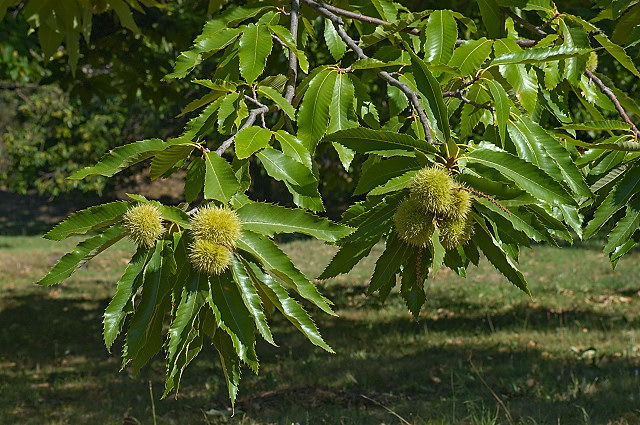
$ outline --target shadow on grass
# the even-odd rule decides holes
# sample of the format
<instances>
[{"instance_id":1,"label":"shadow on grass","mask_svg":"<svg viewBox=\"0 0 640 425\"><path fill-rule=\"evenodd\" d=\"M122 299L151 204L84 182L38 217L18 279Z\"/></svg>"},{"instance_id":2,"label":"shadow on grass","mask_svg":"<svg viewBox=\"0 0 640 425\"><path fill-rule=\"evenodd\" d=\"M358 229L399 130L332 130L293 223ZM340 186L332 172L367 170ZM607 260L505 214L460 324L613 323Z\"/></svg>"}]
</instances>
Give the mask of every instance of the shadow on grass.
<instances>
[{"instance_id":1,"label":"shadow on grass","mask_svg":"<svg viewBox=\"0 0 640 425\"><path fill-rule=\"evenodd\" d=\"M606 324L606 332L628 332L631 336L640 324L637 319L627 320L614 314L583 310L558 312L548 308L517 305L491 317L494 333L485 315L476 314L480 306L455 300L439 300L439 304L456 313L455 317L424 317L417 324L404 315L387 315L375 320L344 317L333 320L314 313L326 339L338 353L333 356L314 347L280 317L271 318L278 349L260 341L257 350L262 360L260 377L245 370L238 407L258 423L374 423L399 421L383 405L415 424L438 419L455 424L480 406L496 406L496 401L482 379L504 402L515 419L533 418L534 423L583 423L586 413L593 423L613 422L626 415L637 415L640 404L639 357L585 355L566 350L566 355L551 354L515 336L522 331L526 319L529 332L554 332L558 326L599 328ZM56 298L52 295L14 296L10 293L3 296L0 313L0 422L19 424L52 423L120 423L125 413L148 423L151 416L148 381L153 382L156 399L162 393L163 363L159 357L135 379L128 368L119 373L118 346L110 356L100 340L102 312L109 300L84 297ZM202 410L228 408L226 390L216 355L209 348L185 373L180 397L156 403L159 424L204 423ZM363 314L384 308L374 299L367 299L356 308ZM340 287L334 287L329 295L340 305L346 300ZM502 332L502 340L491 337ZM231 421L243 421L241 414ZM471 354L476 373L468 359Z\"/></svg>"}]
</instances>

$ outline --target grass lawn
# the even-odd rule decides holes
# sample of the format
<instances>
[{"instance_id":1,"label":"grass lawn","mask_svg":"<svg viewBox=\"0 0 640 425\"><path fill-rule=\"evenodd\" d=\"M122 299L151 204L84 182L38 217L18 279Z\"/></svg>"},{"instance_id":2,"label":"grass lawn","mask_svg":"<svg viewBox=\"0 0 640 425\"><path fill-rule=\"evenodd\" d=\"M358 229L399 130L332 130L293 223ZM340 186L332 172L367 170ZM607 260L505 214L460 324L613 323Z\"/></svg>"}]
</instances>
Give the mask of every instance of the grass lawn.
<instances>
[{"instance_id":1,"label":"grass lawn","mask_svg":"<svg viewBox=\"0 0 640 425\"><path fill-rule=\"evenodd\" d=\"M466 280L445 269L426 283L428 302L418 322L412 320L398 294L394 292L383 306L377 298L363 296L381 247L349 274L319 284L323 293L335 302L339 319L328 317L317 310L310 309L325 338L338 354L332 355L314 347L280 316L270 318L278 348L259 341L257 350L262 362L260 376L245 370L234 418L229 416L226 388L215 349L205 350L184 375L179 396L158 400L163 390L163 361L158 357L135 378L128 367L119 372L121 339L110 355L101 343L102 313L114 291L115 284L133 249L124 241L99 256L61 285L47 289L33 284L75 241L54 243L35 237L4 237L0 240L0 424L154 424L154 403L156 424L504 424L640 424L640 252L633 252L621 261L614 272L596 246L584 244L560 250L542 245L522 253L521 266L531 285L532 300L508 283L486 262L470 269ZM303 271L316 277L336 250L315 242L299 241L283 245Z\"/></svg>"}]
</instances>

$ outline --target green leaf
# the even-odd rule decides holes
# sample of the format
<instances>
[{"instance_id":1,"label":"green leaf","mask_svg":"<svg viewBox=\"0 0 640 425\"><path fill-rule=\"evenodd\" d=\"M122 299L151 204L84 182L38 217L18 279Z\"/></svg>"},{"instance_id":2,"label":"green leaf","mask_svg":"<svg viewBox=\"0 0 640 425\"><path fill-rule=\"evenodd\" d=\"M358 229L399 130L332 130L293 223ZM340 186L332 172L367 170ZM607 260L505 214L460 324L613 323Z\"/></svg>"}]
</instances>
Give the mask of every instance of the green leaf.
<instances>
[{"instance_id":1,"label":"green leaf","mask_svg":"<svg viewBox=\"0 0 640 425\"><path fill-rule=\"evenodd\" d=\"M287 292L280 283L264 272L256 265L250 262L245 259L241 259L250 276L254 282L268 298L271 302L281 313L315 345L322 348L330 353L334 353L330 346L326 344L312 319L296 300L290 297Z\"/></svg>"},{"instance_id":2,"label":"green leaf","mask_svg":"<svg viewBox=\"0 0 640 425\"><path fill-rule=\"evenodd\" d=\"M431 13L428 9L423 12L409 13L404 18L389 24L377 26L373 33L362 36L359 43L361 48L366 48L385 39L407 27Z\"/></svg>"},{"instance_id":3,"label":"green leaf","mask_svg":"<svg viewBox=\"0 0 640 425\"><path fill-rule=\"evenodd\" d=\"M509 119L509 113L512 104L503 86L495 80L485 80L484 83L489 89L494 100L495 115L497 123L498 130L502 144L504 144L506 133L506 126Z\"/></svg>"},{"instance_id":4,"label":"green leaf","mask_svg":"<svg viewBox=\"0 0 640 425\"><path fill-rule=\"evenodd\" d=\"M168 241L157 241L155 249L145 269L140 300L133 315L128 331L123 351L123 365L132 360L134 374L138 372L162 347L163 340L162 335L162 327L165 314L170 307L169 298L170 289L169 280L169 275L175 272L176 265L173 256L173 252Z\"/></svg>"},{"instance_id":5,"label":"green leaf","mask_svg":"<svg viewBox=\"0 0 640 425\"><path fill-rule=\"evenodd\" d=\"M205 199L215 199L227 203L239 189L239 184L229 163L223 158L212 152L205 152L203 156L205 163L205 170L206 168L204 187L204 195Z\"/></svg>"},{"instance_id":6,"label":"green leaf","mask_svg":"<svg viewBox=\"0 0 640 425\"><path fill-rule=\"evenodd\" d=\"M332 310L327 301L319 292L315 285L301 272L295 267L287 255L270 239L250 231L243 231L242 236L237 247L253 256L263 265L265 269L272 273L296 291L299 295L308 300L328 314L335 315Z\"/></svg>"},{"instance_id":7,"label":"green leaf","mask_svg":"<svg viewBox=\"0 0 640 425\"><path fill-rule=\"evenodd\" d=\"M65 220L58 224L43 236L46 239L60 241L72 235L83 234L93 230L113 224L119 220L122 215L134 204L133 202L117 201L91 207L74 213Z\"/></svg>"},{"instance_id":8,"label":"green leaf","mask_svg":"<svg viewBox=\"0 0 640 425\"><path fill-rule=\"evenodd\" d=\"M116 225L107 229L103 232L95 236L89 238L81 242L70 252L64 255L54 266L37 284L45 286L50 286L58 283L70 276L76 269L98 254L111 246L125 236L125 230L121 227Z\"/></svg>"},{"instance_id":9,"label":"green leaf","mask_svg":"<svg viewBox=\"0 0 640 425\"><path fill-rule=\"evenodd\" d=\"M347 48L346 43L342 39L338 33L329 19L325 19L324 24L324 36L327 48L335 60L338 61L343 57L345 53Z\"/></svg>"},{"instance_id":10,"label":"green leaf","mask_svg":"<svg viewBox=\"0 0 640 425\"><path fill-rule=\"evenodd\" d=\"M589 197L592 195L588 186L585 182L582 174L575 164L569 153L559 141L538 124L534 122L525 115L518 117L520 122L516 124L520 129L525 137L530 141L531 145L543 149L543 153L551 158L553 164L548 164L543 160L537 165L546 172L557 180L566 182L573 192L580 196ZM559 175L554 171L559 169Z\"/></svg>"},{"instance_id":11,"label":"green leaf","mask_svg":"<svg viewBox=\"0 0 640 425\"><path fill-rule=\"evenodd\" d=\"M533 48L522 51L504 53L498 56L491 62L490 66L509 64L539 64L545 62L555 61L585 55L590 53L593 49L586 49L561 45L561 46L546 48Z\"/></svg>"},{"instance_id":12,"label":"green leaf","mask_svg":"<svg viewBox=\"0 0 640 425\"><path fill-rule=\"evenodd\" d=\"M232 261L231 268L234 280L236 283L243 301L248 311L251 315L254 321L256 327L265 340L276 347L274 340L267 322L260 297L247 271L242 263L232 255L231 259Z\"/></svg>"},{"instance_id":13,"label":"green leaf","mask_svg":"<svg viewBox=\"0 0 640 425\"><path fill-rule=\"evenodd\" d=\"M609 235L606 245L604 247L603 252L606 254L613 252L616 248L628 241L640 225L640 198L634 198L628 205L626 209L626 213L624 217L618 221L616 225Z\"/></svg>"},{"instance_id":14,"label":"green leaf","mask_svg":"<svg viewBox=\"0 0 640 425\"><path fill-rule=\"evenodd\" d=\"M413 170L405 173L399 176L392 178L386 183L380 186L378 186L369 192L369 195L379 195L397 191L407 188L411 183L414 177L418 172L418 170Z\"/></svg>"},{"instance_id":15,"label":"green leaf","mask_svg":"<svg viewBox=\"0 0 640 425\"><path fill-rule=\"evenodd\" d=\"M409 171L419 169L420 165L416 159L403 157L392 157L394 158L385 159L366 169L363 167L358 184L354 191L354 195L359 195L368 192L376 187L384 184L391 179L402 175Z\"/></svg>"},{"instance_id":16,"label":"green leaf","mask_svg":"<svg viewBox=\"0 0 640 425\"><path fill-rule=\"evenodd\" d=\"M433 76L422 59L417 56L409 46L405 44L407 50L411 56L412 65L417 88L427 101L431 110L437 121L440 129L445 138L444 143L449 142L450 138L450 127L448 119L448 112L444 101L439 83Z\"/></svg>"},{"instance_id":17,"label":"green leaf","mask_svg":"<svg viewBox=\"0 0 640 425\"><path fill-rule=\"evenodd\" d=\"M333 96L333 91L338 74L335 70L327 69L317 74L310 82L309 86L302 101L298 115L298 136L305 144L309 152L313 153L318 142L325 133L328 127L329 113L330 106Z\"/></svg>"},{"instance_id":18,"label":"green leaf","mask_svg":"<svg viewBox=\"0 0 640 425\"><path fill-rule=\"evenodd\" d=\"M325 218L319 217L300 209L291 209L272 204L255 202L247 204L235 211L242 222L243 229L269 236L280 233L302 233L324 241L334 242L346 236L352 232L351 228L331 221Z\"/></svg>"},{"instance_id":19,"label":"green leaf","mask_svg":"<svg viewBox=\"0 0 640 425\"><path fill-rule=\"evenodd\" d=\"M350 129L342 130L329 134L323 138L324 141L339 143L359 153L368 154L378 154L382 156L414 156L414 149L430 153L435 151L434 147L422 140L418 140L409 135L393 132L358 127Z\"/></svg>"},{"instance_id":20,"label":"green leaf","mask_svg":"<svg viewBox=\"0 0 640 425\"><path fill-rule=\"evenodd\" d=\"M161 151L155 154L150 167L150 177L152 181L162 176L173 168L178 163L185 160L189 157L195 146L192 144L175 144L177 145L172 145Z\"/></svg>"},{"instance_id":21,"label":"green leaf","mask_svg":"<svg viewBox=\"0 0 640 425\"><path fill-rule=\"evenodd\" d=\"M570 205L576 205L573 199L562 186L541 170L533 165L507 152L485 148L481 148L473 151L466 157L469 163L476 163L490 167L498 171L515 182L523 189L537 198L553 204L556 203L562 203Z\"/></svg>"},{"instance_id":22,"label":"green leaf","mask_svg":"<svg viewBox=\"0 0 640 425\"><path fill-rule=\"evenodd\" d=\"M120 333L126 316L129 312L128 304L142 283L142 272L150 258L152 251L145 248L139 248L130 261L124 273L118 281L115 295L107 307L104 314L103 324L104 328L103 335L106 348L109 350L116 338Z\"/></svg>"},{"instance_id":23,"label":"green leaf","mask_svg":"<svg viewBox=\"0 0 640 425\"><path fill-rule=\"evenodd\" d=\"M333 91L333 97L329 109L330 123L327 131L331 133L339 130L351 128L359 126L355 115L354 92L354 87L350 79L346 74L338 74L336 78L335 85ZM347 163L345 168L349 168Z\"/></svg>"},{"instance_id":24,"label":"green leaf","mask_svg":"<svg viewBox=\"0 0 640 425\"><path fill-rule=\"evenodd\" d=\"M504 25L503 22L502 13L499 6L495 0L478 0L478 4L482 19L484 25L490 38L501 38Z\"/></svg>"},{"instance_id":25,"label":"green leaf","mask_svg":"<svg viewBox=\"0 0 640 425\"><path fill-rule=\"evenodd\" d=\"M258 361L255 350L255 344L256 340L254 332L254 322L243 301L237 286L232 280L229 271L219 276L215 275L209 276L210 292L207 300L214 312L220 328L226 331L230 335L237 354L256 374L258 369Z\"/></svg>"},{"instance_id":26,"label":"green leaf","mask_svg":"<svg viewBox=\"0 0 640 425\"><path fill-rule=\"evenodd\" d=\"M279 106L291 120L295 121L296 119L295 110L292 105L288 102L286 100L279 92L272 88L264 85L260 85L257 89L257 92L263 95L271 100Z\"/></svg>"},{"instance_id":27,"label":"green leaf","mask_svg":"<svg viewBox=\"0 0 640 425\"><path fill-rule=\"evenodd\" d=\"M157 152L166 148L169 144L159 139L147 139L122 146L116 147L103 156L97 164L93 166L83 168L69 177L71 179L82 179L91 175L101 175L106 177L110 177L122 170L132 165L154 156Z\"/></svg>"},{"instance_id":28,"label":"green leaf","mask_svg":"<svg viewBox=\"0 0 640 425\"><path fill-rule=\"evenodd\" d=\"M239 44L239 48L240 72L242 76L249 84L253 84L256 79L261 75L265 68L267 59L272 50L273 42L268 26L262 25L250 24L243 32Z\"/></svg>"},{"instance_id":29,"label":"green leaf","mask_svg":"<svg viewBox=\"0 0 640 425\"><path fill-rule=\"evenodd\" d=\"M615 27L612 36L612 40L614 43L621 44L626 42L632 32L633 28L637 26L640 21L640 4L637 4L632 7L618 19L615 22Z\"/></svg>"},{"instance_id":30,"label":"green leaf","mask_svg":"<svg viewBox=\"0 0 640 425\"><path fill-rule=\"evenodd\" d=\"M271 131L265 128L254 126L250 126L243 129L237 133L234 140L236 156L240 159L248 158L250 156L254 153L268 146L272 135Z\"/></svg>"},{"instance_id":31,"label":"green leaf","mask_svg":"<svg viewBox=\"0 0 640 425\"><path fill-rule=\"evenodd\" d=\"M450 11L446 10L437 10L430 13L426 28L426 40L424 48L426 61L433 65L444 64L448 63L452 55L458 37L457 24Z\"/></svg>"},{"instance_id":32,"label":"green leaf","mask_svg":"<svg viewBox=\"0 0 640 425\"><path fill-rule=\"evenodd\" d=\"M193 202L203 189L204 185L206 169L205 162L203 157L196 157L189 165L187 169L184 188L185 200L189 203Z\"/></svg>"},{"instance_id":33,"label":"green leaf","mask_svg":"<svg viewBox=\"0 0 640 425\"><path fill-rule=\"evenodd\" d=\"M525 64L506 64L499 66L499 70L502 75L513 88L518 99L528 112L532 112L537 102L538 85L537 80L537 75L533 69L528 70ZM499 39L494 44L495 54L499 56L504 54L522 52L522 50L513 40Z\"/></svg>"},{"instance_id":34,"label":"green leaf","mask_svg":"<svg viewBox=\"0 0 640 425\"><path fill-rule=\"evenodd\" d=\"M273 25L269 24L270 30L291 50L295 53L299 63L301 70L305 73L309 73L309 63L306 55L303 50L298 50L296 42L291 34L290 30L280 25Z\"/></svg>"},{"instance_id":35,"label":"green leaf","mask_svg":"<svg viewBox=\"0 0 640 425\"><path fill-rule=\"evenodd\" d=\"M192 49L180 53L176 60L174 67L173 72L164 76L163 80L167 80L177 78L183 78L192 71L203 61L204 57L203 53L210 55L219 51L234 42L241 32L241 28L223 28L219 31L196 43Z\"/></svg>"},{"instance_id":36,"label":"green leaf","mask_svg":"<svg viewBox=\"0 0 640 425\"><path fill-rule=\"evenodd\" d=\"M493 40L488 40L484 37L476 40L467 41L454 50L454 52L448 64L449 66L460 69L463 76L471 75L480 68L480 67L489 56L491 52L493 44Z\"/></svg>"},{"instance_id":37,"label":"green leaf","mask_svg":"<svg viewBox=\"0 0 640 425\"><path fill-rule=\"evenodd\" d=\"M379 240L374 238L366 238L349 243L344 243L318 278L319 279L327 279L336 276L340 274L349 272L361 259L369 255L370 252L373 247Z\"/></svg>"},{"instance_id":38,"label":"green leaf","mask_svg":"<svg viewBox=\"0 0 640 425\"><path fill-rule=\"evenodd\" d=\"M473 217L478 224L474 235L473 240L484 253L487 258L494 266L500 272L512 283L528 295L531 296L525 277L521 273L508 255L504 251L488 229L483 218L472 212Z\"/></svg>"},{"instance_id":39,"label":"green leaf","mask_svg":"<svg viewBox=\"0 0 640 425\"><path fill-rule=\"evenodd\" d=\"M408 309L412 314L415 320L418 320L419 314L422 307L426 301L424 282L431 260L429 257L430 253L428 249L423 249L422 251L414 250L404 265L401 282L400 293ZM385 299L388 294L382 293L385 288L381 288L381 298Z\"/></svg>"},{"instance_id":40,"label":"green leaf","mask_svg":"<svg viewBox=\"0 0 640 425\"><path fill-rule=\"evenodd\" d=\"M255 155L259 158L268 174L276 180L283 181L291 185L297 193L308 196L319 196L317 187L318 183L315 176L307 167L273 148L267 147Z\"/></svg>"},{"instance_id":41,"label":"green leaf","mask_svg":"<svg viewBox=\"0 0 640 425\"><path fill-rule=\"evenodd\" d=\"M575 123L563 125L560 128L568 130L599 131L622 130L630 130L630 125L624 121L612 120L606 120L604 121L594 121L579 123Z\"/></svg>"},{"instance_id":42,"label":"green leaf","mask_svg":"<svg viewBox=\"0 0 640 425\"><path fill-rule=\"evenodd\" d=\"M275 134L276 139L280 142L281 148L284 154L305 165L307 168L312 169L312 162L310 153L299 139L283 130L278 130Z\"/></svg>"},{"instance_id":43,"label":"green leaf","mask_svg":"<svg viewBox=\"0 0 640 425\"><path fill-rule=\"evenodd\" d=\"M231 337L226 332L216 332L212 341L219 354L223 370L225 377L232 406L234 406L238 391L241 374L241 368L240 359L235 351Z\"/></svg>"},{"instance_id":44,"label":"green leaf","mask_svg":"<svg viewBox=\"0 0 640 425\"><path fill-rule=\"evenodd\" d=\"M592 219L587 225L584 232L584 236L588 238L593 235L607 222L612 218L614 214L628 204L631 197L640 191L640 167L635 166L627 171L622 178L608 194L596 210Z\"/></svg>"},{"instance_id":45,"label":"green leaf","mask_svg":"<svg viewBox=\"0 0 640 425\"><path fill-rule=\"evenodd\" d=\"M415 249L399 239L395 231L387 238L386 247L384 251L377 261L375 267L369 286L367 290L367 294L371 294L384 287L391 285L392 288L395 284L395 276L404 262Z\"/></svg>"},{"instance_id":46,"label":"green leaf","mask_svg":"<svg viewBox=\"0 0 640 425\"><path fill-rule=\"evenodd\" d=\"M194 323L209 294L209 287L206 275L198 273L191 269L185 285L182 289L174 318L169 328L168 335L169 340L167 348L167 365L168 365L164 396L165 396L173 389L178 390L180 378L183 371L186 366L185 356L193 337ZM193 336L189 339L190 334Z\"/></svg>"}]
</instances>

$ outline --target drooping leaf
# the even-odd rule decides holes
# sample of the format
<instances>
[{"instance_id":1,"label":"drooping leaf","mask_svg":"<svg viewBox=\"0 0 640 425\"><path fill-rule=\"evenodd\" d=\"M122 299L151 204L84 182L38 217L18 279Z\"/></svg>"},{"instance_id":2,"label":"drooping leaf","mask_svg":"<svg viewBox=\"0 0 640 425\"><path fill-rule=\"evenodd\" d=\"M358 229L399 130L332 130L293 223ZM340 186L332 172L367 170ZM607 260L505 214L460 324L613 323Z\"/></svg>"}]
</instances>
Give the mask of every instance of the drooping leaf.
<instances>
[{"instance_id":1,"label":"drooping leaf","mask_svg":"<svg viewBox=\"0 0 640 425\"><path fill-rule=\"evenodd\" d=\"M267 322L260 297L252 281L240 260L236 259L233 255L232 260L231 268L234 280L237 285L239 292L246 307L253 319L256 327L265 340L271 344L276 345Z\"/></svg>"},{"instance_id":2,"label":"drooping leaf","mask_svg":"<svg viewBox=\"0 0 640 425\"><path fill-rule=\"evenodd\" d=\"M115 295L107 307L104 313L103 324L104 328L103 335L106 348L110 350L113 343L121 331L125 317L128 312L127 306L139 287L142 283L142 272L150 258L152 251L145 248L139 248L130 261L124 273L118 281Z\"/></svg>"},{"instance_id":3,"label":"drooping leaf","mask_svg":"<svg viewBox=\"0 0 640 425\"><path fill-rule=\"evenodd\" d=\"M481 148L473 151L466 157L469 163L478 163L494 169L515 182L523 189L538 198L550 203L563 203L574 206L575 202L572 198L562 186L541 170L533 165L515 156L503 151L485 148Z\"/></svg>"},{"instance_id":4,"label":"drooping leaf","mask_svg":"<svg viewBox=\"0 0 640 425\"><path fill-rule=\"evenodd\" d=\"M419 164L416 159L403 157L393 157L388 159L384 159L370 168L363 169L357 186L354 191L354 195L366 193L374 188L387 182L393 178L402 175L408 171L414 170L419 168Z\"/></svg>"},{"instance_id":5,"label":"drooping leaf","mask_svg":"<svg viewBox=\"0 0 640 425\"><path fill-rule=\"evenodd\" d=\"M306 55L304 51L297 48L296 42L289 29L284 27L280 25L276 25L268 24L271 31L291 50L295 53L301 70L305 73L309 73L309 63Z\"/></svg>"},{"instance_id":6,"label":"drooping leaf","mask_svg":"<svg viewBox=\"0 0 640 425\"><path fill-rule=\"evenodd\" d=\"M299 295L308 300L328 314L335 315L332 310L327 301L319 292L315 285L301 272L295 267L287 255L270 239L250 231L243 231L242 236L238 244L238 248L248 253L258 259L265 269L272 273L296 291Z\"/></svg>"},{"instance_id":7,"label":"drooping leaf","mask_svg":"<svg viewBox=\"0 0 640 425\"><path fill-rule=\"evenodd\" d=\"M608 194L596 210L592 220L588 222L584 232L584 237L589 237L593 235L607 222L611 219L614 214L623 208L636 193L640 192L640 167L636 166L627 171L622 178Z\"/></svg>"},{"instance_id":8,"label":"drooping leaf","mask_svg":"<svg viewBox=\"0 0 640 425\"><path fill-rule=\"evenodd\" d=\"M445 253L446 253L445 249L440 242L440 232L437 227L432 235L431 241L431 245L429 247L432 251L432 261L433 275L435 276L438 271L442 265L444 261Z\"/></svg>"},{"instance_id":9,"label":"drooping leaf","mask_svg":"<svg viewBox=\"0 0 640 425\"><path fill-rule=\"evenodd\" d=\"M241 375L241 368L240 359L235 351L231 337L226 332L216 332L212 341L219 354L226 382L228 387L228 391L232 406L234 406L238 391Z\"/></svg>"},{"instance_id":10,"label":"drooping leaf","mask_svg":"<svg viewBox=\"0 0 640 425\"><path fill-rule=\"evenodd\" d=\"M265 128L254 126L249 126L238 132L234 140L236 156L240 159L248 158L250 156L254 153L262 149L268 145L272 135L271 131Z\"/></svg>"},{"instance_id":11,"label":"drooping leaf","mask_svg":"<svg viewBox=\"0 0 640 425\"><path fill-rule=\"evenodd\" d=\"M367 294L371 294L385 286L391 285L395 285L396 274L404 262L415 249L402 241L394 231L387 240L385 249L377 261L369 286L367 290Z\"/></svg>"},{"instance_id":12,"label":"drooping leaf","mask_svg":"<svg viewBox=\"0 0 640 425\"><path fill-rule=\"evenodd\" d=\"M272 50L273 42L268 26L259 24L250 24L243 32L240 38L239 46L240 72L243 77L249 84L253 84L256 79L261 75L265 68L267 59Z\"/></svg>"},{"instance_id":13,"label":"drooping leaf","mask_svg":"<svg viewBox=\"0 0 640 425\"><path fill-rule=\"evenodd\" d=\"M413 51L408 45L404 45L411 56L417 88L427 101L431 110L437 121L440 130L445 138L444 143L449 142L450 138L450 127L448 119L448 114L446 106L444 102L440 85L429 70L427 66Z\"/></svg>"},{"instance_id":14,"label":"drooping leaf","mask_svg":"<svg viewBox=\"0 0 640 425\"><path fill-rule=\"evenodd\" d=\"M205 304L209 291L207 276L191 270L189 275L180 293L179 301L174 318L169 328L168 335L169 340L167 348L167 374L165 384L165 391L163 395L164 397L173 389L178 390L181 375L187 363L184 360L185 354L193 337L194 323L201 309Z\"/></svg>"},{"instance_id":15,"label":"drooping leaf","mask_svg":"<svg viewBox=\"0 0 640 425\"><path fill-rule=\"evenodd\" d=\"M299 233L306 234L325 241L334 242L351 233L352 229L346 226L332 222L325 218L319 217L300 209L291 209L272 204L255 202L247 204L235 211L242 222L243 229L270 236L280 233Z\"/></svg>"},{"instance_id":16,"label":"drooping leaf","mask_svg":"<svg viewBox=\"0 0 640 425\"><path fill-rule=\"evenodd\" d=\"M36 283L44 286L50 286L58 283L70 276L76 269L88 261L96 255L103 251L121 239L125 236L125 229L117 225L109 228L97 235L89 238L81 242L70 252L64 255L44 277Z\"/></svg>"},{"instance_id":17,"label":"drooping leaf","mask_svg":"<svg viewBox=\"0 0 640 425\"><path fill-rule=\"evenodd\" d=\"M608 236L607 242L604 247L603 252L608 254L614 251L614 249L622 245L630 239L631 237L640 226L640 198L635 198L627 204L625 216L619 220L614 228Z\"/></svg>"},{"instance_id":18,"label":"drooping leaf","mask_svg":"<svg viewBox=\"0 0 640 425\"><path fill-rule=\"evenodd\" d=\"M532 112L536 105L538 88L537 75L534 70L528 70L525 64L506 64L498 66L500 73L514 89L516 96L528 112ZM510 53L518 53L523 51L513 40L503 39L495 40L494 46L495 54L498 56Z\"/></svg>"},{"instance_id":19,"label":"drooping leaf","mask_svg":"<svg viewBox=\"0 0 640 425\"><path fill-rule=\"evenodd\" d=\"M175 261L173 257L173 251L167 241L159 241L145 269L142 286L142 291L139 302L131 320L123 350L123 365L131 361L136 374L162 347L163 340L162 333L162 328L165 314L170 307L168 296L170 292L169 275L175 272Z\"/></svg>"},{"instance_id":20,"label":"drooping leaf","mask_svg":"<svg viewBox=\"0 0 640 425\"><path fill-rule=\"evenodd\" d=\"M426 28L426 40L424 48L425 52L425 60L433 65L444 64L448 63L452 55L458 35L457 24L450 11L446 10L436 10L429 15Z\"/></svg>"},{"instance_id":21,"label":"drooping leaf","mask_svg":"<svg viewBox=\"0 0 640 425\"><path fill-rule=\"evenodd\" d=\"M499 6L495 0L479 0L478 4L482 18L482 21L490 38L501 38L504 25L503 20L502 13Z\"/></svg>"},{"instance_id":22,"label":"drooping leaf","mask_svg":"<svg viewBox=\"0 0 640 425\"><path fill-rule=\"evenodd\" d=\"M329 19L324 19L324 36L327 48L335 60L338 61L343 57L347 49L347 46L338 33Z\"/></svg>"},{"instance_id":23,"label":"drooping leaf","mask_svg":"<svg viewBox=\"0 0 640 425\"><path fill-rule=\"evenodd\" d=\"M196 157L189 165L187 169L184 188L185 200L189 203L193 202L198 195L202 192L204 185L206 170L205 160L201 157Z\"/></svg>"},{"instance_id":24,"label":"drooping leaf","mask_svg":"<svg viewBox=\"0 0 640 425\"><path fill-rule=\"evenodd\" d=\"M106 177L110 177L128 167L151 157L160 151L167 147L167 143L159 139L147 139L122 146L116 147L103 156L97 164L93 166L83 168L69 177L71 179L82 179L91 175L101 175Z\"/></svg>"},{"instance_id":25,"label":"drooping leaf","mask_svg":"<svg viewBox=\"0 0 640 425\"><path fill-rule=\"evenodd\" d=\"M286 182L294 188L297 193L308 196L319 196L317 187L318 183L312 172L305 166L279 151L273 148L267 147L256 154L270 176L277 180Z\"/></svg>"},{"instance_id":26,"label":"drooping leaf","mask_svg":"<svg viewBox=\"0 0 640 425\"><path fill-rule=\"evenodd\" d=\"M193 144L176 144L170 146L156 154L151 162L150 171L150 177L152 181L162 176L176 166L177 163L182 163L188 158L195 147Z\"/></svg>"},{"instance_id":27,"label":"drooping leaf","mask_svg":"<svg viewBox=\"0 0 640 425\"><path fill-rule=\"evenodd\" d=\"M229 163L221 157L211 151L203 154L205 164L204 199L215 199L227 203L239 189L239 184Z\"/></svg>"},{"instance_id":28,"label":"drooping leaf","mask_svg":"<svg viewBox=\"0 0 640 425\"><path fill-rule=\"evenodd\" d=\"M528 295L531 296L525 277L521 273L508 255L504 251L486 226L484 219L476 214L472 213L477 225L475 226L476 231L472 239L483 252L487 258L494 266L500 272L512 283Z\"/></svg>"},{"instance_id":29,"label":"drooping leaf","mask_svg":"<svg viewBox=\"0 0 640 425\"><path fill-rule=\"evenodd\" d=\"M315 324L311 318L298 302L291 297L280 283L268 274L263 272L257 265L246 260L242 259L245 269L254 282L269 299L272 304L298 329L315 345L318 346L331 353L335 352L331 348L323 339Z\"/></svg>"},{"instance_id":30,"label":"drooping leaf","mask_svg":"<svg viewBox=\"0 0 640 425\"><path fill-rule=\"evenodd\" d=\"M58 224L43 236L46 239L60 241L72 235L83 234L93 230L113 224L134 204L126 201L117 201L91 207L74 213L69 217Z\"/></svg>"},{"instance_id":31,"label":"drooping leaf","mask_svg":"<svg viewBox=\"0 0 640 425\"><path fill-rule=\"evenodd\" d=\"M258 371L258 361L255 349L255 344L256 340L254 330L254 322L250 313L245 306L237 286L234 282L229 271L221 275L213 275L209 276L210 293L207 300L214 312L220 328L226 331L230 335L237 354L256 374Z\"/></svg>"}]
</instances>

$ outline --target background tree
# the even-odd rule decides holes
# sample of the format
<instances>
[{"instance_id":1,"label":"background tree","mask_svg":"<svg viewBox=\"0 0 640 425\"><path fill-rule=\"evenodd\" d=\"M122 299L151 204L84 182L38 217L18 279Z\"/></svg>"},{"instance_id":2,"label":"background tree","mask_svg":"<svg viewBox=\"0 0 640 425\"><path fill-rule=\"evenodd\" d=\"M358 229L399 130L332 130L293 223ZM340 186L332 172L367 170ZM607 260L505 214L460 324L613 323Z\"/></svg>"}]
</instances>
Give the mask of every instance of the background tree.
<instances>
[{"instance_id":1,"label":"background tree","mask_svg":"<svg viewBox=\"0 0 640 425\"><path fill-rule=\"evenodd\" d=\"M100 252L127 235L140 245L118 284L117 292L104 314L105 343L109 348L120 333L124 333L123 363L131 362L136 371L163 348L167 356L166 394L178 388L181 373L209 339L219 352L233 402L237 393L242 362L257 372L256 334L275 344L266 319L278 310L313 343L331 352L299 300L305 300L331 315L332 305L273 242L274 234L302 233L337 245L341 248L319 278L325 279L348 271L382 239L387 246L377 263L368 290L384 299L397 284L410 312L417 316L426 299L423 281L444 266L463 276L482 253L509 281L528 294L527 282L516 266L521 248L536 240L552 244L592 235L604 227L608 234L604 249L613 263L637 243L640 214L637 195L638 130L629 115L638 112L636 102L606 76L615 76L623 89L633 89L638 36L637 5L630 1L601 2L586 12L564 9L546 0L485 0L478 3L483 26L456 10L429 10L384 0L327 4L311 0L292 1L290 5L266 2L224 8L206 23L190 49L182 52L165 80L190 78L205 93L185 106L183 113L192 116L180 136L167 139L146 139L110 150L96 165L74 173L72 180L94 175L108 177L149 158L151 179L166 177L185 166L185 203L172 207L131 194L132 201L109 203L78 212L44 235L53 240L96 231L66 256L39 283L55 285ZM326 178L318 164L335 155L345 170L337 175L358 182L353 193L361 198L347 208L338 224L313 214L327 209L318 185ZM278 181L290 194L295 209L258 201L245 194L257 178ZM66 28L67 46L73 46L75 28ZM108 2L126 26L124 16L113 0ZM192 205L202 192L207 207ZM165 319L171 320L167 336L162 330Z\"/></svg>"}]
</instances>

